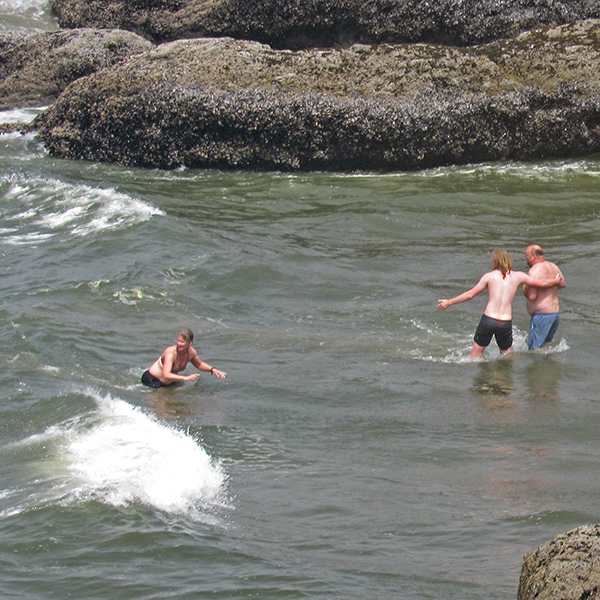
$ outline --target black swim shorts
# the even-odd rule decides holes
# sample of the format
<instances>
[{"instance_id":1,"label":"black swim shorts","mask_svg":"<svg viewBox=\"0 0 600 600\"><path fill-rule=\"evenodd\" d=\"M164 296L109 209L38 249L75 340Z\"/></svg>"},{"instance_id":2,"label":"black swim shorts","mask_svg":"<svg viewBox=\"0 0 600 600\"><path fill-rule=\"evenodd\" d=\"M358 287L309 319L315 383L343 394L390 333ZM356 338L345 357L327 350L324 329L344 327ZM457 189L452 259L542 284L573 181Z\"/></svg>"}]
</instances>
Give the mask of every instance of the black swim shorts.
<instances>
[{"instance_id":1,"label":"black swim shorts","mask_svg":"<svg viewBox=\"0 0 600 600\"><path fill-rule=\"evenodd\" d=\"M490 343L493 335L501 351L507 350L513 345L512 325L512 321L494 319L485 315L483 315L478 326L473 340L480 346L487 347Z\"/></svg>"},{"instance_id":2,"label":"black swim shorts","mask_svg":"<svg viewBox=\"0 0 600 600\"><path fill-rule=\"evenodd\" d=\"M147 370L143 374L141 378L141 383L146 386L152 388L156 389L157 388L163 387L167 384L162 383L159 379L155 377Z\"/></svg>"}]
</instances>

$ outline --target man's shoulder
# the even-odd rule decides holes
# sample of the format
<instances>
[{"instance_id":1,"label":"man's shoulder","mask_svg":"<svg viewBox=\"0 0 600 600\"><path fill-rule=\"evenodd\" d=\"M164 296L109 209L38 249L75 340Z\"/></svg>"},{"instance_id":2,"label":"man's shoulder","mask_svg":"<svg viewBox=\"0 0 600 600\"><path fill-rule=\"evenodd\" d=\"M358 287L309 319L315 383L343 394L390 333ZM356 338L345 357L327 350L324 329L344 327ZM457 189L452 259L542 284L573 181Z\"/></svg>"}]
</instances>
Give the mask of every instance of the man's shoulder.
<instances>
[{"instance_id":1,"label":"man's shoulder","mask_svg":"<svg viewBox=\"0 0 600 600\"><path fill-rule=\"evenodd\" d=\"M532 276L537 275L541 275L546 274L550 276L557 274L559 269L558 269L557 265L550 261L545 260L544 262L538 263L534 265L530 268L529 273Z\"/></svg>"}]
</instances>

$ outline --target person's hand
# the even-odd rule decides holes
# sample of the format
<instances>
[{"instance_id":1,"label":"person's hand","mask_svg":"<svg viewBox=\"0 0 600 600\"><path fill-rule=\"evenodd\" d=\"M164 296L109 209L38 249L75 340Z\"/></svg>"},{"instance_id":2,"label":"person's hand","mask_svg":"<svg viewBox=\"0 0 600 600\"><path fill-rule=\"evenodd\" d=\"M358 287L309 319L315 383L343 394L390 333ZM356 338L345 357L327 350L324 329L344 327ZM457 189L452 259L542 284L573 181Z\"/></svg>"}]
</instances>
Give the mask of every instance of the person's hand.
<instances>
[{"instance_id":1,"label":"person's hand","mask_svg":"<svg viewBox=\"0 0 600 600\"><path fill-rule=\"evenodd\" d=\"M437 308L443 310L447 309L450 305L450 301L447 299L439 299L438 302Z\"/></svg>"},{"instance_id":2,"label":"person's hand","mask_svg":"<svg viewBox=\"0 0 600 600\"><path fill-rule=\"evenodd\" d=\"M217 369L213 368L212 368L211 372L216 376L220 378L226 378L226 373Z\"/></svg>"},{"instance_id":3,"label":"person's hand","mask_svg":"<svg viewBox=\"0 0 600 600\"><path fill-rule=\"evenodd\" d=\"M198 373L194 373L187 376L185 376L185 380L188 381L195 381L199 376L199 374Z\"/></svg>"}]
</instances>

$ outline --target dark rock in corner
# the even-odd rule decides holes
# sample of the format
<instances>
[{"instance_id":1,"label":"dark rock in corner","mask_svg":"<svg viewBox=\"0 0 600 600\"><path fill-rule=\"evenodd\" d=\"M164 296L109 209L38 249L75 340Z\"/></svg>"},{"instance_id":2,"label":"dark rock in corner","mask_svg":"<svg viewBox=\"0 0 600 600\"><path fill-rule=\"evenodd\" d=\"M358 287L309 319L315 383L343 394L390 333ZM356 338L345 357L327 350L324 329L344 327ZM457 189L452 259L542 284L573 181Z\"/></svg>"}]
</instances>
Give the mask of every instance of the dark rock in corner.
<instances>
[{"instance_id":1,"label":"dark rock in corner","mask_svg":"<svg viewBox=\"0 0 600 600\"><path fill-rule=\"evenodd\" d=\"M0 110L16 107L47 105L54 101L65 88L72 81L123 61L130 56L154 48L153 44L141 37L127 31L82 29L74 31L60 31L40 33L0 33Z\"/></svg>"},{"instance_id":2,"label":"dark rock in corner","mask_svg":"<svg viewBox=\"0 0 600 600\"><path fill-rule=\"evenodd\" d=\"M540 546L536 551L525 556L522 568L517 600L600 600L600 525L588 525L557 536L552 540Z\"/></svg>"},{"instance_id":3,"label":"dark rock in corner","mask_svg":"<svg viewBox=\"0 0 600 600\"><path fill-rule=\"evenodd\" d=\"M549 30L530 31L511 41L464 49L429 45L357 46L342 50L278 51L257 43L222 39L198 39L169 43L73 83L46 113L35 119L40 138L52 154L68 158L111 162L146 167L175 168L179 166L292 170L415 169L483 161L583 156L600 151L600 21L588 21Z\"/></svg>"},{"instance_id":4,"label":"dark rock in corner","mask_svg":"<svg viewBox=\"0 0 600 600\"><path fill-rule=\"evenodd\" d=\"M257 41L279 48L297 49L315 47L347 47L353 44L409 43L422 42L461 46L474 45L516 36L524 31L544 26L550 27L590 18L600 18L600 3L594 0L449 0L56 0L50 1L62 27L100 27L128 29L157 42L196 37L228 37Z\"/></svg>"}]
</instances>

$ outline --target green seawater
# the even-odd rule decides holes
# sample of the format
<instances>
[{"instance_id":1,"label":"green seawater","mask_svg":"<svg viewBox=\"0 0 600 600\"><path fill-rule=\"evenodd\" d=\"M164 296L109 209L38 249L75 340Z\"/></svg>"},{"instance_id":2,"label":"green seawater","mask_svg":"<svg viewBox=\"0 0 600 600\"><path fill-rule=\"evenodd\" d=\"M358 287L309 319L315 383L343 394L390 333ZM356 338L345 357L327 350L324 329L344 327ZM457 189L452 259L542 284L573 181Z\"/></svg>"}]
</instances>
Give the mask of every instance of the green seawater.
<instances>
[{"instance_id":1,"label":"green seawater","mask_svg":"<svg viewBox=\"0 0 600 600\"><path fill-rule=\"evenodd\" d=\"M523 555L557 534L600 519L599 451L598 286L596 271L600 249L600 159L490 164L412 173L301 174L141 170L52 159L30 136L0 135L0 574L4 598L97 600L214 599L515 599ZM544 353L526 352L528 318L522 296L514 304L515 356L501 360L493 342L482 363L468 361L474 331L486 302L485 294L444 312L436 311L437 300L468 290L491 265L491 252L497 245L512 253L517 268L525 271L524 249L539 242L567 276L567 288L560 292L562 321L554 344ZM229 374L224 381L208 375L177 389L150 391L138 379L184 326L194 329L199 357ZM44 12L42 4L24 8L33 29ZM0 121L18 120L14 111L0 114Z\"/></svg>"}]
</instances>

